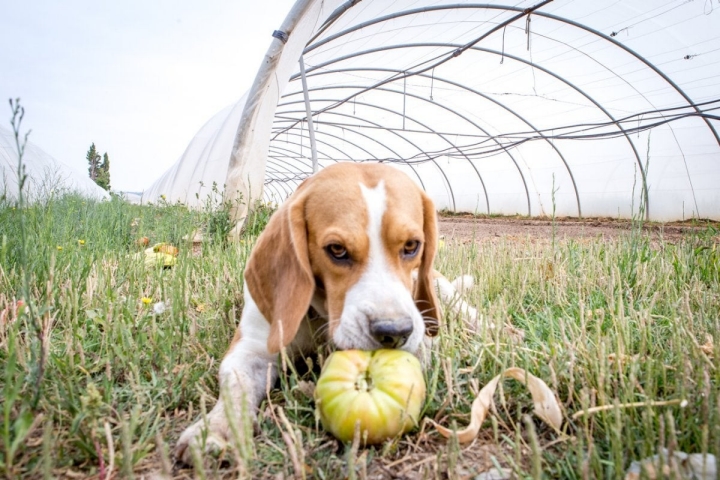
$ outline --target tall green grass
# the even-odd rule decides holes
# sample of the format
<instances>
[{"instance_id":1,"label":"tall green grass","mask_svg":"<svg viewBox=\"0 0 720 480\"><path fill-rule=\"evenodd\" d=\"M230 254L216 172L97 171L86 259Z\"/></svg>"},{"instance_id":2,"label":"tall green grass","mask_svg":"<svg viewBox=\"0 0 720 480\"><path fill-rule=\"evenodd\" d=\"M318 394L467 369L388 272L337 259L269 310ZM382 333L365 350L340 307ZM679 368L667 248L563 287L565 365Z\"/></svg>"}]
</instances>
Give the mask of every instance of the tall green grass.
<instances>
[{"instance_id":1,"label":"tall green grass","mask_svg":"<svg viewBox=\"0 0 720 480\"><path fill-rule=\"evenodd\" d=\"M425 415L450 425L465 425L474 391L509 366L519 366L544 379L557 393L567 416L562 435L524 417L532 409L528 394L509 380L497 400L497 415L487 422L478 442L468 447L442 440L428 428L377 448L357 449L341 446L320 429L303 382L316 379L317 367L293 375L291 363L261 410L258 436L223 463L207 459L198 470L200 476L264 478L297 473L288 450L294 448L305 478L336 478L356 476L387 471L397 473L412 466L430 478L453 478L478 473L494 463L515 469L519 475L552 478L619 478L631 461L656 454L661 445L694 453L720 451L720 406L717 349L720 314L720 253L717 230L709 229L676 242L630 233L618 239L536 239L457 243L451 241L438 255L437 268L449 277L469 272L477 280L467 299L478 308L487 325L470 332L459 319L449 317L433 351L428 375L429 393ZM0 341L2 424L0 431L0 473L8 478L106 475L110 468L127 478L152 471L187 477L190 471L171 467L167 455L180 431L218 396L217 368L242 310L242 273L251 245L270 212L260 211L254 233L235 245L209 241L194 249L187 239L208 224L211 213L174 205L136 206L118 199L102 202L67 196L21 208L8 204L0 205ZM132 255L142 250L134 242L143 235L155 242L168 241L181 247L177 265L169 269L148 268ZM623 406L632 403L687 399L687 406ZM571 418L572 414L603 405L615 408ZM41 376L38 372L43 340L48 352ZM23 277L28 274L30 299L23 296ZM160 314L153 311L156 302L164 302L168 308ZM520 341L505 324L525 332ZM39 337L35 324L45 326L46 340ZM33 311L16 305L17 299L34 305ZM25 229L26 246L19 241Z\"/></svg>"},{"instance_id":2,"label":"tall green grass","mask_svg":"<svg viewBox=\"0 0 720 480\"><path fill-rule=\"evenodd\" d=\"M467 258L448 261L443 267L452 271L455 264L468 264L480 267L475 272L481 284L473 300L496 323L505 321L525 331L525 341L518 345L506 344L493 363L527 367L552 383L569 414L595 406L677 399L689 401L687 408L621 408L583 416L566 424L569 438L543 452L549 477L616 478L631 460L655 454L663 443L690 452L717 452L720 438L717 356L709 355L699 347L713 337L705 349L716 348L720 305L719 296L720 264L717 231L711 228L706 232L674 244L633 234L615 241L589 240L564 242L554 249L547 242L485 245L482 250L458 251L452 255ZM497 366L482 374L488 378L497 372Z\"/></svg>"},{"instance_id":3,"label":"tall green grass","mask_svg":"<svg viewBox=\"0 0 720 480\"><path fill-rule=\"evenodd\" d=\"M116 199L99 203L70 195L44 204L39 203L23 208L6 205L0 208L0 309L4 317L0 326L0 356L8 365L3 384L4 429L0 466L8 477L17 474L18 459L35 465L38 452L24 446L10 452L13 441L28 432L29 426L11 424L20 411L52 423L53 467L69 468L103 455L98 442L105 444L105 422L118 438L116 464L130 470L151 450L164 415L187 403L186 395L195 396L205 369L185 369L220 353L228 335L233 333L234 292L239 291L243 250L224 250L221 244L205 243L200 255L193 255L189 239L208 217L176 205L140 207ZM179 263L172 269L149 269L134 255L142 251L135 241L145 235L154 243L164 241L180 246ZM42 378L38 378L36 323L47 325L49 353ZM153 303L164 302L169 307L163 314L153 314ZM25 274L30 280L29 299L21 284ZM22 228L28 241L24 247L20 241ZM222 262L204 262L202 258L222 258ZM197 349L205 352L206 358L198 359ZM215 324L211 330L205 329L205 321ZM21 300L26 306L18 309L16 301ZM40 431L38 424L28 438ZM141 299L152 299L148 306ZM133 445L122 445L129 438Z\"/></svg>"}]
</instances>

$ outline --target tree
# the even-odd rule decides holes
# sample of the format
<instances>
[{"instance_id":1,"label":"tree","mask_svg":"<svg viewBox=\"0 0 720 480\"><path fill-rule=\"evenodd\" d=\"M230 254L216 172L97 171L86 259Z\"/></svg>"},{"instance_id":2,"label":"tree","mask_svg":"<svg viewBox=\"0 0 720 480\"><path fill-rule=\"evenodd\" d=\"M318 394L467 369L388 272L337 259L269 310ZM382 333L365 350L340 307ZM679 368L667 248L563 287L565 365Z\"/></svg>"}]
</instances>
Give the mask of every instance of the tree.
<instances>
[{"instance_id":1,"label":"tree","mask_svg":"<svg viewBox=\"0 0 720 480\"><path fill-rule=\"evenodd\" d=\"M106 191L110 191L110 173L109 169L110 165L109 157L106 151L102 157L98 152L94 143L92 143L86 155L89 166L88 170L89 176L95 183Z\"/></svg>"},{"instance_id":2,"label":"tree","mask_svg":"<svg viewBox=\"0 0 720 480\"><path fill-rule=\"evenodd\" d=\"M110 170L109 172L110 164L109 157L106 151L103 155L103 160L100 166L100 172L96 181L99 186L107 191L110 191Z\"/></svg>"}]
</instances>

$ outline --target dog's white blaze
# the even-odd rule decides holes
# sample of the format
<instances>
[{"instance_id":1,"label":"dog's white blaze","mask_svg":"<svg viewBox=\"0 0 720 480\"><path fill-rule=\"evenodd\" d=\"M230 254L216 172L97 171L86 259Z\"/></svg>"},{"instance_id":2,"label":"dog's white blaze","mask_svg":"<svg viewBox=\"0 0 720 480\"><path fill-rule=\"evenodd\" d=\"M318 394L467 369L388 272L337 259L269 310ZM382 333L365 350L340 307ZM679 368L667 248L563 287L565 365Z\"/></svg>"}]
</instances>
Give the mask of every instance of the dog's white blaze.
<instances>
[{"instance_id":1,"label":"dog's white blaze","mask_svg":"<svg viewBox=\"0 0 720 480\"><path fill-rule=\"evenodd\" d=\"M334 332L333 340L339 348L373 349L378 347L369 330L369 323L376 319L391 319L412 318L414 330L411 336L402 348L414 352L419 347L423 334L423 322L410 292L389 266L386 255L382 233L383 218L387 209L387 198L384 182L380 181L373 189L360 184L361 191L367 207L368 219L367 232L369 243L368 257L365 269L357 283L347 291L339 326Z\"/></svg>"},{"instance_id":2,"label":"dog's white blaze","mask_svg":"<svg viewBox=\"0 0 720 480\"><path fill-rule=\"evenodd\" d=\"M382 234L382 225L383 217L387 209L386 196L384 181L380 181L376 187L371 189L360 183L361 192L367 204L368 219L367 232L369 243L369 249L366 269L357 285L360 291L368 295L380 306L381 314L386 313L388 318L393 318L392 313L401 313L392 311L397 308L393 301L398 288L406 290L397 277L392 274L385 256Z\"/></svg>"},{"instance_id":3,"label":"dog's white blaze","mask_svg":"<svg viewBox=\"0 0 720 480\"><path fill-rule=\"evenodd\" d=\"M360 183L361 192L367 204L369 221L368 222L367 231L369 242L368 273L382 274L387 273L388 269L383 253L382 236L382 219L387 207L386 202L386 193L384 185L384 181L381 180L375 188L371 189Z\"/></svg>"}]
</instances>

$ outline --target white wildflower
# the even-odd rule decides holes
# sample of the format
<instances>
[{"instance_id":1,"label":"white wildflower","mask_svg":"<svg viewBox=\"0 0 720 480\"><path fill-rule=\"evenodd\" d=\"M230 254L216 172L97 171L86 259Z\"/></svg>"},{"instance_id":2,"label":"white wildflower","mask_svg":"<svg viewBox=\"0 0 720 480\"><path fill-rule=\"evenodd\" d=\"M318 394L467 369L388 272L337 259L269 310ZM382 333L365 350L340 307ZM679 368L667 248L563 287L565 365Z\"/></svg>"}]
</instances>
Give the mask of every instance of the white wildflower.
<instances>
[{"instance_id":1,"label":"white wildflower","mask_svg":"<svg viewBox=\"0 0 720 480\"><path fill-rule=\"evenodd\" d=\"M167 305L163 302L162 301L155 303L153 306L153 310L155 314L159 315L165 312L167 308Z\"/></svg>"}]
</instances>

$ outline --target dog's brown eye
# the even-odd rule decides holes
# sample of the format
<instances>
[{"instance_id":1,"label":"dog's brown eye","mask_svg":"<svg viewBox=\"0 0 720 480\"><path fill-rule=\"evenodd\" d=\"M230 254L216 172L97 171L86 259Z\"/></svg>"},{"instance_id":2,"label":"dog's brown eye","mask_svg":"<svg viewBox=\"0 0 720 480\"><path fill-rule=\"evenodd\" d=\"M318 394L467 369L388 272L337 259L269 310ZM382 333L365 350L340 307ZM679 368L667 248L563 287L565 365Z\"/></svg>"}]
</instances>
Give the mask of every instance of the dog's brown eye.
<instances>
[{"instance_id":1,"label":"dog's brown eye","mask_svg":"<svg viewBox=\"0 0 720 480\"><path fill-rule=\"evenodd\" d=\"M411 258L415 256L419 250L421 242L416 240L408 240L404 245L402 253L405 258Z\"/></svg>"},{"instance_id":2,"label":"dog's brown eye","mask_svg":"<svg viewBox=\"0 0 720 480\"><path fill-rule=\"evenodd\" d=\"M331 244L326 247L326 251L333 259L338 260L345 261L350 259L349 254L347 250L343 245L339 244Z\"/></svg>"}]
</instances>

